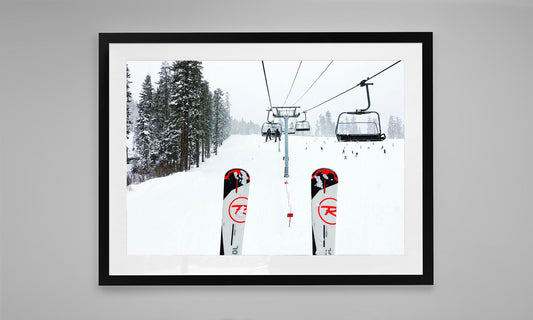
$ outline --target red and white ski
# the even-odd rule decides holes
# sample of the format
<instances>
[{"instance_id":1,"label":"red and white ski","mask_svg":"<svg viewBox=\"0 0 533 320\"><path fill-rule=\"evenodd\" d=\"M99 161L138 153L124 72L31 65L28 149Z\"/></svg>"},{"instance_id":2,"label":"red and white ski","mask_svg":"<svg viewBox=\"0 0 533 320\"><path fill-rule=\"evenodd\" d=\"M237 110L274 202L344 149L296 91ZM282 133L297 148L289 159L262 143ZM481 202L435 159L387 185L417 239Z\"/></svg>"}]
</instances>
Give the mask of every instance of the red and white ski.
<instances>
[{"instance_id":1,"label":"red and white ski","mask_svg":"<svg viewBox=\"0 0 533 320\"><path fill-rule=\"evenodd\" d=\"M337 199L338 179L337 175L333 170L325 168L314 170L311 180L311 198L312 232L313 255L333 255L335 252L335 231L337 212Z\"/></svg>"},{"instance_id":2,"label":"red and white ski","mask_svg":"<svg viewBox=\"0 0 533 320\"><path fill-rule=\"evenodd\" d=\"M247 211L250 177L246 170L240 169L231 169L225 174L224 179L223 207L221 236L220 255L241 255L243 246L243 237Z\"/></svg>"}]
</instances>

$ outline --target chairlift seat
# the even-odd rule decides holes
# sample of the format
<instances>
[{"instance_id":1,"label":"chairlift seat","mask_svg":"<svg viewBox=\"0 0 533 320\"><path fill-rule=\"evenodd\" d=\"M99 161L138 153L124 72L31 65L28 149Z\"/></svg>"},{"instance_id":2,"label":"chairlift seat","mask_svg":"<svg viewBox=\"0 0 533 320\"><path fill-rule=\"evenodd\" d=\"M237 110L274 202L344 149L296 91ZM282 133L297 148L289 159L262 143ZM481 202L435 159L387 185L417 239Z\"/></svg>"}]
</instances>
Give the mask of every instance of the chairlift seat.
<instances>
[{"instance_id":1,"label":"chairlift seat","mask_svg":"<svg viewBox=\"0 0 533 320\"><path fill-rule=\"evenodd\" d=\"M271 134L274 135L277 128L281 133L282 130L281 125L280 123L272 122L264 122L261 128L261 135L266 137L268 129L272 130L271 131Z\"/></svg>"},{"instance_id":2,"label":"chairlift seat","mask_svg":"<svg viewBox=\"0 0 533 320\"><path fill-rule=\"evenodd\" d=\"M382 141L386 139L386 137L384 133L380 133L382 134L337 134L337 140L340 142L357 142L376 141Z\"/></svg>"},{"instance_id":3,"label":"chairlift seat","mask_svg":"<svg viewBox=\"0 0 533 320\"><path fill-rule=\"evenodd\" d=\"M364 111L358 110L354 112L342 112L338 117L335 132L338 142L354 142L361 141L359 142L374 141L382 141L386 139L386 135L381 132L381 127L379 113L372 111ZM358 117L375 114L375 121L369 121L353 120ZM366 129L365 131L361 132L361 129Z\"/></svg>"},{"instance_id":4,"label":"chairlift seat","mask_svg":"<svg viewBox=\"0 0 533 320\"><path fill-rule=\"evenodd\" d=\"M308 121L297 121L295 125L295 130L298 131L310 131L310 125Z\"/></svg>"}]
</instances>

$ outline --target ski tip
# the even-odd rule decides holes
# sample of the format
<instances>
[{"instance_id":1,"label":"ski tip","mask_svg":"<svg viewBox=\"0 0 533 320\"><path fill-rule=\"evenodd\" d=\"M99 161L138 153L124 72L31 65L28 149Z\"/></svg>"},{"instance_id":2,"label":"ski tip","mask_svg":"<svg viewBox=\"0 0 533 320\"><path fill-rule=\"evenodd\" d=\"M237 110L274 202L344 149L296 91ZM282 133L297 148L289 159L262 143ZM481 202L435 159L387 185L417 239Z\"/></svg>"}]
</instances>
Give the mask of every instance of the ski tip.
<instances>
[{"instance_id":1,"label":"ski tip","mask_svg":"<svg viewBox=\"0 0 533 320\"><path fill-rule=\"evenodd\" d=\"M328 175L332 174L335 180L338 181L338 178L336 173L334 170L327 168L322 168L315 170L312 175L312 178L315 178L318 174L322 173L323 174Z\"/></svg>"},{"instance_id":2,"label":"ski tip","mask_svg":"<svg viewBox=\"0 0 533 320\"><path fill-rule=\"evenodd\" d=\"M231 174L234 173L238 174L239 175L243 173L246 174L248 182L249 180L250 182L250 177L249 173L245 170L240 168L234 168L227 171L224 176L224 179L228 179Z\"/></svg>"}]
</instances>

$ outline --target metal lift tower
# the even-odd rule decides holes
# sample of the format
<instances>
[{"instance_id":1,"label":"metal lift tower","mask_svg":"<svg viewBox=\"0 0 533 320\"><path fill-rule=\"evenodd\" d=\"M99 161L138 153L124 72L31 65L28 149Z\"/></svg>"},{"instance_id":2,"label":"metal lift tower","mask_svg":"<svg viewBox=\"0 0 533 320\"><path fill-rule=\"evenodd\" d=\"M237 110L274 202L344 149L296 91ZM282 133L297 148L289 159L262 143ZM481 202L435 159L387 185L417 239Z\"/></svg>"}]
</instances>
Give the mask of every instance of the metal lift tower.
<instances>
[{"instance_id":1,"label":"metal lift tower","mask_svg":"<svg viewBox=\"0 0 533 320\"><path fill-rule=\"evenodd\" d=\"M289 125L288 122L289 118L296 118L299 116L298 109L301 107L297 106L280 106L276 107L272 107L273 113L274 118L284 118L284 126L285 148L285 163L284 176L285 178L289 177L289 161L288 146L289 148L288 141L288 129Z\"/></svg>"}]
</instances>

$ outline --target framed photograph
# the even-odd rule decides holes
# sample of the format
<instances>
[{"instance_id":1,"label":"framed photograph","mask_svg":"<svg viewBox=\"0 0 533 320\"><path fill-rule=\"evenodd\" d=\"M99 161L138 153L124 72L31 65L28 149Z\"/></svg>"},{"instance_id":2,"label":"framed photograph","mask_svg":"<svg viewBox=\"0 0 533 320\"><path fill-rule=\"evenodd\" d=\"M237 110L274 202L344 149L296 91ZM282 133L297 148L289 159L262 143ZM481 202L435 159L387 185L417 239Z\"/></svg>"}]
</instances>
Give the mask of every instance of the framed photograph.
<instances>
[{"instance_id":1,"label":"framed photograph","mask_svg":"<svg viewBox=\"0 0 533 320\"><path fill-rule=\"evenodd\" d=\"M433 285L432 32L415 33L103 33L99 35L99 285Z\"/></svg>"}]
</instances>

